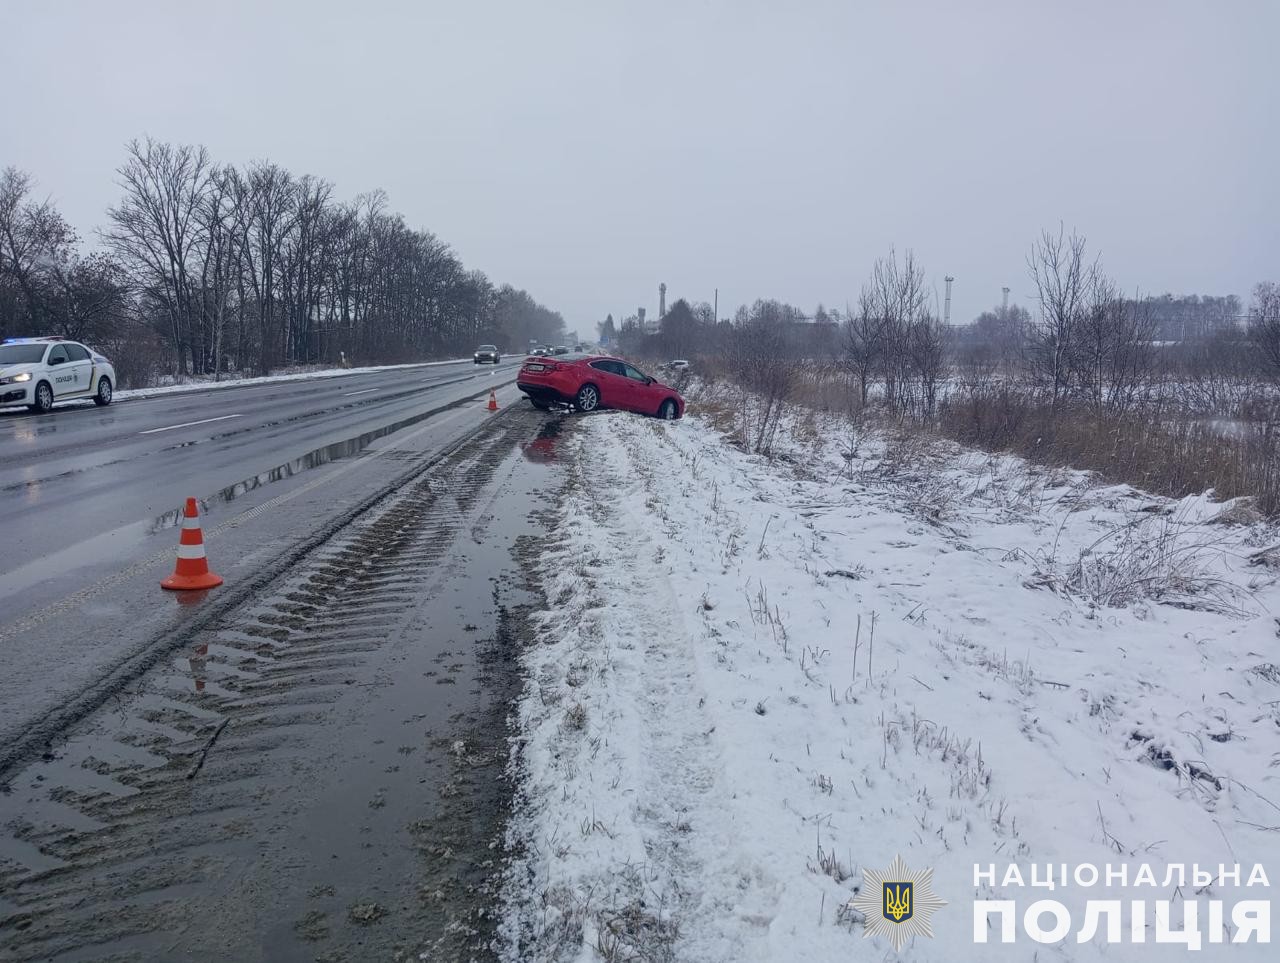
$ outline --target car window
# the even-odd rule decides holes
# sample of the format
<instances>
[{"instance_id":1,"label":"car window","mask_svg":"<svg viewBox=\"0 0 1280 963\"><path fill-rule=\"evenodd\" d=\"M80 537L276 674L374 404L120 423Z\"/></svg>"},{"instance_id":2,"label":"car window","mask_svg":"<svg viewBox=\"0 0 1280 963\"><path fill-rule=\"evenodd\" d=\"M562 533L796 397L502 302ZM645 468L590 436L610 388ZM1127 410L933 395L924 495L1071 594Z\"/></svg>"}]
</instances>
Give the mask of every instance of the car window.
<instances>
[{"instance_id":1,"label":"car window","mask_svg":"<svg viewBox=\"0 0 1280 963\"><path fill-rule=\"evenodd\" d=\"M627 377L640 382L647 382L649 378L637 369L629 365L623 365L623 372Z\"/></svg>"},{"instance_id":2,"label":"car window","mask_svg":"<svg viewBox=\"0 0 1280 963\"><path fill-rule=\"evenodd\" d=\"M606 360L592 362L591 366L597 369L608 373L620 375L624 375L623 366L620 362Z\"/></svg>"},{"instance_id":3,"label":"car window","mask_svg":"<svg viewBox=\"0 0 1280 963\"><path fill-rule=\"evenodd\" d=\"M19 364L27 363L32 364L40 362L46 349L46 344L15 344L0 346L0 365Z\"/></svg>"},{"instance_id":4,"label":"car window","mask_svg":"<svg viewBox=\"0 0 1280 963\"><path fill-rule=\"evenodd\" d=\"M67 343L64 347L69 360L74 361L84 361L89 359L89 353L83 346L73 343Z\"/></svg>"},{"instance_id":5,"label":"car window","mask_svg":"<svg viewBox=\"0 0 1280 963\"><path fill-rule=\"evenodd\" d=\"M46 363L51 365L57 363L68 361L66 350L63 345L56 345L50 352Z\"/></svg>"}]
</instances>

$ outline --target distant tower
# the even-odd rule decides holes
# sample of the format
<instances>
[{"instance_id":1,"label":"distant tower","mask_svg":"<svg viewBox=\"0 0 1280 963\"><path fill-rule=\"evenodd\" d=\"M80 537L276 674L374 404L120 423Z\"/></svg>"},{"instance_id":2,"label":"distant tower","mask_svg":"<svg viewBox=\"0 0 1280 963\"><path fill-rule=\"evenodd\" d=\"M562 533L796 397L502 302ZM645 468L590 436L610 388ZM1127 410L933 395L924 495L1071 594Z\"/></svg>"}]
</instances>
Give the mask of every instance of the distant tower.
<instances>
[{"instance_id":1,"label":"distant tower","mask_svg":"<svg viewBox=\"0 0 1280 963\"><path fill-rule=\"evenodd\" d=\"M1008 301L1010 289L1008 286L1002 288L1003 299L1002 302L1002 315L1007 315L1008 309Z\"/></svg>"},{"instance_id":2,"label":"distant tower","mask_svg":"<svg viewBox=\"0 0 1280 963\"><path fill-rule=\"evenodd\" d=\"M944 314L944 325L949 325L951 298L951 294L952 282L955 280L953 276L945 276L946 288Z\"/></svg>"},{"instance_id":3,"label":"distant tower","mask_svg":"<svg viewBox=\"0 0 1280 963\"><path fill-rule=\"evenodd\" d=\"M664 318L666 314L666 304L665 300L666 292L666 285L663 281L659 286L659 293L660 297L658 318L660 319Z\"/></svg>"}]
</instances>

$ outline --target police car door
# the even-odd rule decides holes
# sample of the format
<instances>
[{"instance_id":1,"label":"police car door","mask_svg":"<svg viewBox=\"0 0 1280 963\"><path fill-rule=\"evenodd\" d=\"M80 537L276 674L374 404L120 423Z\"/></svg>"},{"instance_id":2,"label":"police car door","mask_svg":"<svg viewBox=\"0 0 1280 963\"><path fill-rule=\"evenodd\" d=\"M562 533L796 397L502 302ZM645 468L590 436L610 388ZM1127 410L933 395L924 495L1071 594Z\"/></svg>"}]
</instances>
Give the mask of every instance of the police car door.
<instances>
[{"instance_id":1,"label":"police car door","mask_svg":"<svg viewBox=\"0 0 1280 963\"><path fill-rule=\"evenodd\" d=\"M71 372L73 377L70 392L83 393L90 391L91 386L93 366L91 357L87 349L78 344L69 342L64 345L69 360L66 366Z\"/></svg>"},{"instance_id":2,"label":"police car door","mask_svg":"<svg viewBox=\"0 0 1280 963\"><path fill-rule=\"evenodd\" d=\"M48 379L52 384L55 397L62 397L76 392L75 375L64 344L55 344L51 349L46 360L46 364L49 368Z\"/></svg>"}]
</instances>

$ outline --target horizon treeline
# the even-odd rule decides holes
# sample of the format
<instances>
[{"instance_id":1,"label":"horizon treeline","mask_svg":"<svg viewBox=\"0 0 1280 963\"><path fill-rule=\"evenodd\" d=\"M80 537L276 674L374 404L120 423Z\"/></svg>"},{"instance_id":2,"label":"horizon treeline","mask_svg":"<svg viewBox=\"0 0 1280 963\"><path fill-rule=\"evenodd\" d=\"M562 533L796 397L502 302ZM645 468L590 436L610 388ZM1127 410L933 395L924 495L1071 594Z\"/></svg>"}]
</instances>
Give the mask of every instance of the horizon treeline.
<instances>
[{"instance_id":1,"label":"horizon treeline","mask_svg":"<svg viewBox=\"0 0 1280 963\"><path fill-rule=\"evenodd\" d=\"M331 182L262 160L242 167L214 162L206 148L147 140L130 142L116 178L122 193L107 209L99 249L90 251L50 200L38 199L33 175L10 166L0 173L0 337L54 335L87 341L111 354L124 384L143 385L160 376L260 373L295 364L394 362L470 353L478 342L493 342L511 352L529 341L556 342L565 328L562 317L521 290L466 267L446 243L428 231L410 228L379 189L340 201Z\"/></svg>"}]
</instances>

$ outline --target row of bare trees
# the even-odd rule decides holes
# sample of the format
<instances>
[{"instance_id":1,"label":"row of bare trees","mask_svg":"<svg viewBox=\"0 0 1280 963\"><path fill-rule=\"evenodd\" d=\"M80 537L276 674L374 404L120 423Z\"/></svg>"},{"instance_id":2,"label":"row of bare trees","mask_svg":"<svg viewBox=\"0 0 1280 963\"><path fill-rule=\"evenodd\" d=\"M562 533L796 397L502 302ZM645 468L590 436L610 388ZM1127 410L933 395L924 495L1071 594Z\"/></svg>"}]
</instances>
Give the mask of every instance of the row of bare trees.
<instances>
[{"instance_id":1,"label":"row of bare trees","mask_svg":"<svg viewBox=\"0 0 1280 963\"><path fill-rule=\"evenodd\" d=\"M197 375L235 371L262 373L285 364L335 362L341 357L366 361L412 360L468 352L479 342L494 342L512 352L530 340L557 341L563 328L563 319L521 290L493 284L483 273L466 269L448 245L429 232L409 228L380 191L339 202L331 183L311 175L297 176L275 164L258 161L243 168L215 163L203 147L147 141L130 143L118 173L123 196L109 210L100 253L80 256L77 239L50 202L35 199L30 176L11 168L0 179L0 334L55 334L87 340L133 360L160 351L152 372L132 372L136 381L150 374Z\"/></svg>"}]
</instances>

